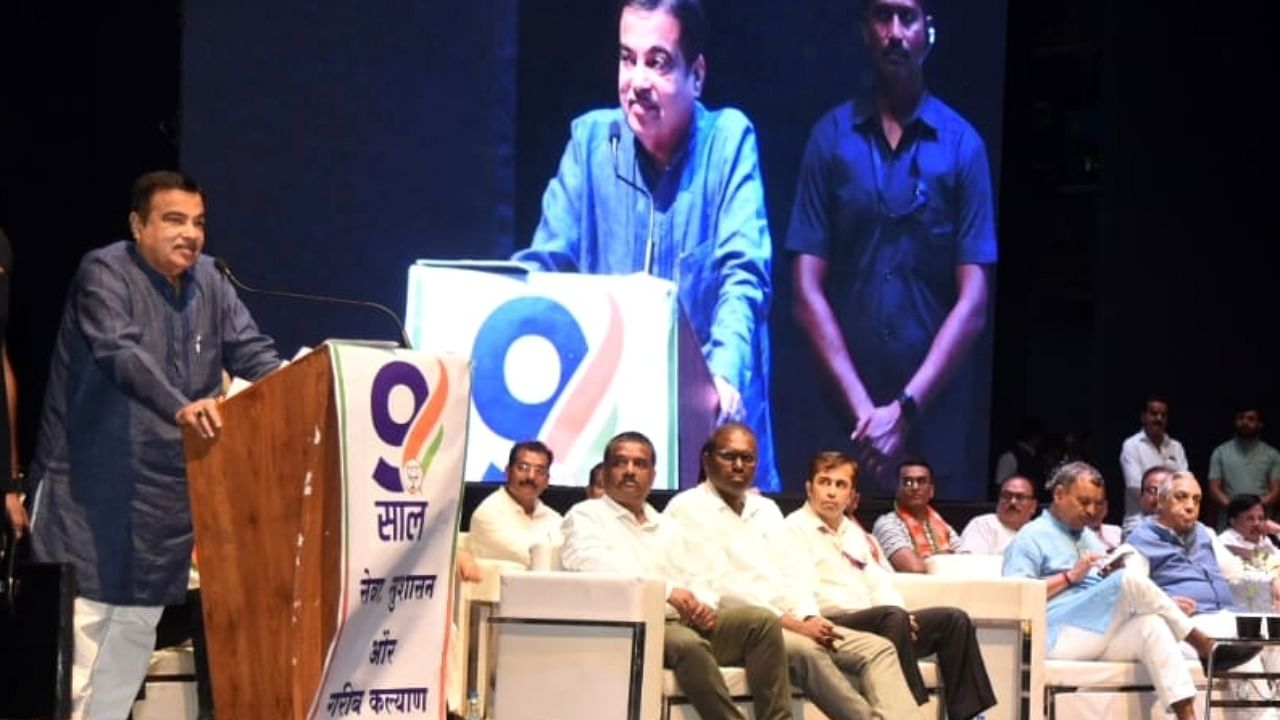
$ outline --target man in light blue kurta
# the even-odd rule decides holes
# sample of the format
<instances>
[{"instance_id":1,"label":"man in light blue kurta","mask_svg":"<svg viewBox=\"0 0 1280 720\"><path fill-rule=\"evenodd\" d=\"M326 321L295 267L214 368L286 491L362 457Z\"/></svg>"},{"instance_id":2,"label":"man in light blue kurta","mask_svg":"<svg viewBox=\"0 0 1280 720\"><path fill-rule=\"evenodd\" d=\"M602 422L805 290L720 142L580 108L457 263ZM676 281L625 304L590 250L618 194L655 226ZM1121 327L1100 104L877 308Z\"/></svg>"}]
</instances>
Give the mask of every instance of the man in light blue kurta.
<instances>
[{"instance_id":1,"label":"man in light blue kurta","mask_svg":"<svg viewBox=\"0 0 1280 720\"><path fill-rule=\"evenodd\" d=\"M1179 647L1179 639L1188 642L1202 658L1213 652L1213 642L1143 573L1097 566L1103 556L1104 544L1085 523L1104 496L1102 477L1097 470L1083 462L1071 462L1056 470L1050 482L1054 499L1049 509L1023 527L1005 551L1003 575L1045 580L1047 598L1048 657L1056 659L1129 661L1140 660L1146 667L1161 702L1179 718L1194 718L1192 705L1197 689ZM1218 649L1214 662L1218 668L1235 667L1257 653L1234 647Z\"/></svg>"},{"instance_id":2,"label":"man in light blue kurta","mask_svg":"<svg viewBox=\"0 0 1280 720\"><path fill-rule=\"evenodd\" d=\"M619 15L619 108L593 110L573 121L570 138L556 174L543 194L543 215L530 247L513 258L545 270L616 274L644 272L673 281L716 384L722 420L740 420L751 428L759 440L758 483L764 491L778 491L768 401L770 270L772 253L754 127L737 109L708 110L699 101L706 70L702 50L705 23L698 2L629 2Z\"/></svg>"}]
</instances>

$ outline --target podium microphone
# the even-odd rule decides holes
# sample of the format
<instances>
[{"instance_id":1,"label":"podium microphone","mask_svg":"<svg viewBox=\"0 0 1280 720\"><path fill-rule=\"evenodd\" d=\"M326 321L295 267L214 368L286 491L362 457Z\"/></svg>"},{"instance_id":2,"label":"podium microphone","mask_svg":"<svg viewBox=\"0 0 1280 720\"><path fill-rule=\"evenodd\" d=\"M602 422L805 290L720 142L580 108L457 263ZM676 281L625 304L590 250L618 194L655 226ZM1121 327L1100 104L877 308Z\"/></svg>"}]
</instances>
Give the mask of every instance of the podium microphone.
<instances>
[{"instance_id":1,"label":"podium microphone","mask_svg":"<svg viewBox=\"0 0 1280 720\"><path fill-rule=\"evenodd\" d=\"M376 302L363 300L356 300L338 297L253 288L244 284L235 276L226 262L220 257L214 257L213 261L216 269L222 274L237 288L248 293L303 301L351 306L373 309L382 312L393 320L399 332L401 346L406 349L411 349L412 347L402 322L396 313L384 305Z\"/></svg>"},{"instance_id":2,"label":"podium microphone","mask_svg":"<svg viewBox=\"0 0 1280 720\"><path fill-rule=\"evenodd\" d=\"M655 209L653 198L648 189L630 179L621 173L618 164L618 151L621 135L620 123L615 119L609 126L609 141L613 162L615 177L627 185L643 194L648 201L648 231L646 239L643 269L646 274L652 274L654 254Z\"/></svg>"}]
</instances>

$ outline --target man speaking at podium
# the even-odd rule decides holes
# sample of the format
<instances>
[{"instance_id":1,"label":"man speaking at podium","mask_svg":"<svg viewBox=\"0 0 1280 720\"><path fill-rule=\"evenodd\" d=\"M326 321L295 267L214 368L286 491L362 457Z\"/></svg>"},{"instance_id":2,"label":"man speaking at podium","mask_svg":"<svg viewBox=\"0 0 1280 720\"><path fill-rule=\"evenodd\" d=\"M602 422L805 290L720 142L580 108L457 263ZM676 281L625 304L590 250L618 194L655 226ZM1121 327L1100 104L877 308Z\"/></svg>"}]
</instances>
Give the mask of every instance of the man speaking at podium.
<instances>
[{"instance_id":1,"label":"man speaking at podium","mask_svg":"<svg viewBox=\"0 0 1280 720\"><path fill-rule=\"evenodd\" d=\"M735 109L708 110L699 101L706 75L704 13L699 0L621 0L619 19L618 93L621 107L588 112L575 120L558 172L543 194L542 217L531 246L513 258L547 270L616 274L643 272L673 281L712 374L718 395L720 421L738 420L750 427L759 438L759 477L763 490L778 490L768 406L769 351L767 321L770 293L771 248L754 129L745 116Z\"/></svg>"},{"instance_id":2,"label":"man speaking at podium","mask_svg":"<svg viewBox=\"0 0 1280 720\"><path fill-rule=\"evenodd\" d=\"M155 629L164 605L181 603L187 590L193 538L180 427L188 425L205 438L217 437L222 424L218 403L223 371L258 380L281 364L270 338L263 336L227 280L202 253L205 231L204 197L196 183L184 174L164 171L143 174L134 184L129 224L135 241L119 241L85 255L69 290L56 342L31 476L36 486L32 520L33 551L39 560L73 564L78 590L74 605L73 719L79 720L124 720L145 676L155 641Z\"/></svg>"}]
</instances>

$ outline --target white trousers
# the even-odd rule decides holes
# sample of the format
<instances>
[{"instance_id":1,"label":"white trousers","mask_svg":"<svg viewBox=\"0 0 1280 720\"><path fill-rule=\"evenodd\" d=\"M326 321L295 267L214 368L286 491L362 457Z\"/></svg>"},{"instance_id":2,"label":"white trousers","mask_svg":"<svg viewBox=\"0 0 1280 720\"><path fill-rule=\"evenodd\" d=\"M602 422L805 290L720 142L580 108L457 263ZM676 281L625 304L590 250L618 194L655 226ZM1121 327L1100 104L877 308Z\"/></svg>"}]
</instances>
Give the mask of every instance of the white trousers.
<instances>
[{"instance_id":1,"label":"white trousers","mask_svg":"<svg viewBox=\"0 0 1280 720\"><path fill-rule=\"evenodd\" d=\"M74 646L72 676L72 720L124 720L128 717L134 700L146 676L156 639L156 628L164 607L114 605L77 597L74 602Z\"/></svg>"},{"instance_id":2,"label":"white trousers","mask_svg":"<svg viewBox=\"0 0 1280 720\"><path fill-rule=\"evenodd\" d=\"M1048 656L1055 659L1077 660L1142 661L1152 679L1160 702L1166 708L1179 701L1196 697L1196 686L1180 647L1180 641L1194 629L1193 621L1182 613L1163 591L1142 574L1126 572L1122 579L1121 589L1106 632L1099 634L1073 626L1064 626Z\"/></svg>"}]
</instances>

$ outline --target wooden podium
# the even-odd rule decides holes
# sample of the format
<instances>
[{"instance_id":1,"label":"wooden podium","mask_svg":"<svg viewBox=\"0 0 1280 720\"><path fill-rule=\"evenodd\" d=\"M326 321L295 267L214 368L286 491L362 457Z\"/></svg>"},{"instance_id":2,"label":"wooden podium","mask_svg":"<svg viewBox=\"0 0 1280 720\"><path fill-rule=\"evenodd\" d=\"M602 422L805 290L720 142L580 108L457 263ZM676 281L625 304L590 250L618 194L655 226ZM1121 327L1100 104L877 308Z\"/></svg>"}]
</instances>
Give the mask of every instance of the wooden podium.
<instances>
[{"instance_id":1,"label":"wooden podium","mask_svg":"<svg viewBox=\"0 0 1280 720\"><path fill-rule=\"evenodd\" d=\"M341 585L341 480L340 441L330 353L321 347L227 400L221 407L225 427L217 441L203 440L189 430L184 432L184 447L201 578L203 610L215 704L219 717L304 720L321 681L327 653L337 625Z\"/></svg>"}]
</instances>

